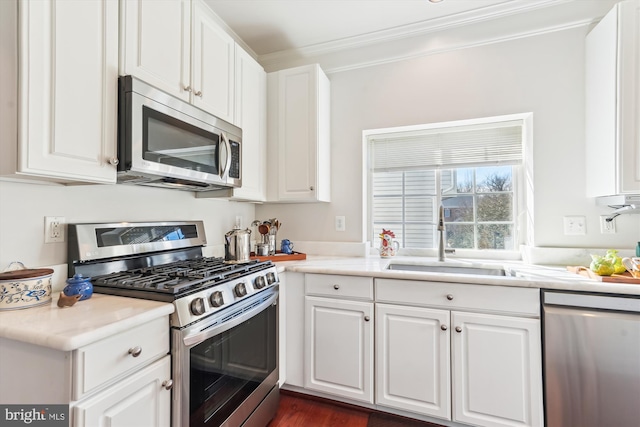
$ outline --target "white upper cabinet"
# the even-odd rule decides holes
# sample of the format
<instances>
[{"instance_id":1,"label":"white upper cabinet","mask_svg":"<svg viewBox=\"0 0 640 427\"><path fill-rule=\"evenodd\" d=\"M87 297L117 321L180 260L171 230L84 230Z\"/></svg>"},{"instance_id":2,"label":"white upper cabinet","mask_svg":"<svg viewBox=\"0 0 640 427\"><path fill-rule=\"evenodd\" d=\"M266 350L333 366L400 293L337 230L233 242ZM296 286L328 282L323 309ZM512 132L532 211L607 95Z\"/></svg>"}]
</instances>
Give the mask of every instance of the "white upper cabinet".
<instances>
[{"instance_id":1,"label":"white upper cabinet","mask_svg":"<svg viewBox=\"0 0 640 427\"><path fill-rule=\"evenodd\" d=\"M626 194L640 194L640 0L633 0L618 3L586 37L586 142L587 174L586 179L587 197L593 197Z\"/></svg>"},{"instance_id":2,"label":"white upper cabinet","mask_svg":"<svg viewBox=\"0 0 640 427\"><path fill-rule=\"evenodd\" d=\"M241 166L242 186L238 188L209 191L196 193L196 198L209 198L222 197L237 201L264 202L266 197L266 73L260 64L241 48L237 47L235 53L235 113L236 125L242 128L242 162Z\"/></svg>"},{"instance_id":3,"label":"white upper cabinet","mask_svg":"<svg viewBox=\"0 0 640 427\"><path fill-rule=\"evenodd\" d=\"M52 0L48 1L2 1L0 20L3 43L3 77L1 85L2 109L0 128L2 143L2 174L28 176L61 182L81 182L116 183L116 116L118 61L118 3L109 0L93 1Z\"/></svg>"},{"instance_id":4,"label":"white upper cabinet","mask_svg":"<svg viewBox=\"0 0 640 427\"><path fill-rule=\"evenodd\" d=\"M233 199L261 202L266 200L266 72L248 53L238 48L236 52L236 89L235 93L237 126L241 127L243 132L242 141L242 187L234 190Z\"/></svg>"},{"instance_id":5,"label":"white upper cabinet","mask_svg":"<svg viewBox=\"0 0 640 427\"><path fill-rule=\"evenodd\" d=\"M268 201L279 202L303 202L330 201L330 82L317 63L316 64L268 73L268 84L269 104L268 113L268 148L269 154Z\"/></svg>"},{"instance_id":6,"label":"white upper cabinet","mask_svg":"<svg viewBox=\"0 0 640 427\"><path fill-rule=\"evenodd\" d=\"M216 24L213 13L204 3L198 0L127 0L121 2L121 75L133 75L226 121L234 124L234 87L235 41Z\"/></svg>"},{"instance_id":7,"label":"white upper cabinet","mask_svg":"<svg viewBox=\"0 0 640 427\"><path fill-rule=\"evenodd\" d=\"M234 95L235 41L215 23L212 11L200 1L193 1L192 36L192 48L191 52L192 62L192 101L194 105L224 120L235 124L234 109Z\"/></svg>"},{"instance_id":8,"label":"white upper cabinet","mask_svg":"<svg viewBox=\"0 0 640 427\"><path fill-rule=\"evenodd\" d=\"M133 75L162 90L186 101L190 100L191 93L190 56L191 0L166 0L162 1L142 0L127 0L120 3L121 24L120 75Z\"/></svg>"}]
</instances>

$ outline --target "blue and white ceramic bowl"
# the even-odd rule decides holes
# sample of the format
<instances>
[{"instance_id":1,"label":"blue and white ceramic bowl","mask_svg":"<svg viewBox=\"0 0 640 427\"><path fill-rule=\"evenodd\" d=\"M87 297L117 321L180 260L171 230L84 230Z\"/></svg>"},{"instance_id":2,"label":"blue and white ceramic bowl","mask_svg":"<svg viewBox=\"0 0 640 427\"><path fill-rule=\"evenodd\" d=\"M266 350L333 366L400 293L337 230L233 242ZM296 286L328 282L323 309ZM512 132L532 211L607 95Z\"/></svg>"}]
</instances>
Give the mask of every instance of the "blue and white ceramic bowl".
<instances>
[{"instance_id":1,"label":"blue and white ceramic bowl","mask_svg":"<svg viewBox=\"0 0 640 427\"><path fill-rule=\"evenodd\" d=\"M0 273L0 310L6 310L23 309L47 304L51 301L53 269L46 268L36 269L29 269L19 262L12 262L4 272Z\"/></svg>"}]
</instances>

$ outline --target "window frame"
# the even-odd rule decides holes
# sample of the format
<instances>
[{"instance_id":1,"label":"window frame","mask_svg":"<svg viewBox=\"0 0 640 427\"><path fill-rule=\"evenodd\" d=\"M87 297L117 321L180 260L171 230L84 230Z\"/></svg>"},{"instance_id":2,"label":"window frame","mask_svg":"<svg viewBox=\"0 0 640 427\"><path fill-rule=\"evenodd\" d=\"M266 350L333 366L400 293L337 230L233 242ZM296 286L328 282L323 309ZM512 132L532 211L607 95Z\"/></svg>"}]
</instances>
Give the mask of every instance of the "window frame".
<instances>
[{"instance_id":1,"label":"window frame","mask_svg":"<svg viewBox=\"0 0 640 427\"><path fill-rule=\"evenodd\" d=\"M363 215L365 238L370 253L377 254L377 240L374 235L372 212L373 206L371 159L371 140L375 138L386 137L403 132L409 132L432 131L439 128L452 128L469 125L498 123L516 120L521 121L522 129L522 153L523 159L521 164L513 165L513 220L514 246L513 250L491 249L456 249L456 255L472 258L521 259L520 250L521 245L531 244L529 230L533 220L533 208L532 197L533 187L532 144L532 129L533 113L519 113L509 115L436 123L389 128L373 129L363 131L363 158L364 162L363 175L364 188L363 199ZM435 256L438 248L400 248L400 255ZM443 196L440 181L440 174L436 173L436 202L441 201ZM456 169L465 167L454 165L445 165L431 169ZM486 165L479 165L474 166L470 165L466 167L481 167ZM434 218L438 211L434 209Z\"/></svg>"}]
</instances>

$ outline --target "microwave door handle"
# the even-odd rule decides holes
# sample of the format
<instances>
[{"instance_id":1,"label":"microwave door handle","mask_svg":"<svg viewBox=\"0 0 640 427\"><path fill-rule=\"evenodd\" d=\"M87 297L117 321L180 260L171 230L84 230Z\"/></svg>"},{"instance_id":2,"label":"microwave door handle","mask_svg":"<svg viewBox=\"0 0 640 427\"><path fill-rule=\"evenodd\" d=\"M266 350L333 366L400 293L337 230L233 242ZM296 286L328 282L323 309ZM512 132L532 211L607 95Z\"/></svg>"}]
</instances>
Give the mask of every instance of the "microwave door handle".
<instances>
[{"instance_id":1,"label":"microwave door handle","mask_svg":"<svg viewBox=\"0 0 640 427\"><path fill-rule=\"evenodd\" d=\"M230 168L231 162L231 146L225 134L221 132L221 139L225 146L226 158L223 158L222 150L220 150L220 156L219 160L221 165L224 164L224 168L221 168L220 173L220 177L223 178L228 172Z\"/></svg>"}]
</instances>

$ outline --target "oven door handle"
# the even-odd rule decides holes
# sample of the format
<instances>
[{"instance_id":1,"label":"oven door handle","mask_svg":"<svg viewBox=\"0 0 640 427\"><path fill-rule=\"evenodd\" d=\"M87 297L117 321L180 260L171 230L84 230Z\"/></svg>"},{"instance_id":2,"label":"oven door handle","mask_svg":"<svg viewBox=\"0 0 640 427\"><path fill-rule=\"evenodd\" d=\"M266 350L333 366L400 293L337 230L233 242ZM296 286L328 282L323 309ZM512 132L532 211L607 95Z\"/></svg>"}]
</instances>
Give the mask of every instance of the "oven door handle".
<instances>
[{"instance_id":1,"label":"oven door handle","mask_svg":"<svg viewBox=\"0 0 640 427\"><path fill-rule=\"evenodd\" d=\"M279 294L279 293L276 289L272 295L258 305L229 320L218 325L199 327L193 334L186 330L182 341L187 348L200 343L207 339L226 331L236 326L253 317L268 308L269 306L274 305Z\"/></svg>"}]
</instances>

